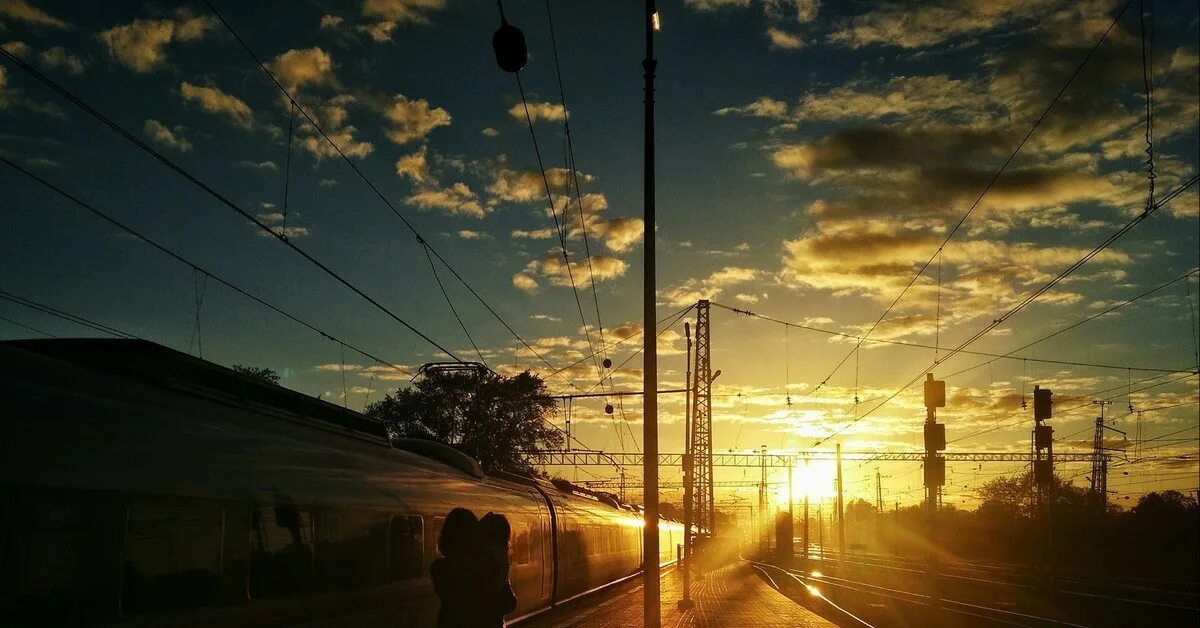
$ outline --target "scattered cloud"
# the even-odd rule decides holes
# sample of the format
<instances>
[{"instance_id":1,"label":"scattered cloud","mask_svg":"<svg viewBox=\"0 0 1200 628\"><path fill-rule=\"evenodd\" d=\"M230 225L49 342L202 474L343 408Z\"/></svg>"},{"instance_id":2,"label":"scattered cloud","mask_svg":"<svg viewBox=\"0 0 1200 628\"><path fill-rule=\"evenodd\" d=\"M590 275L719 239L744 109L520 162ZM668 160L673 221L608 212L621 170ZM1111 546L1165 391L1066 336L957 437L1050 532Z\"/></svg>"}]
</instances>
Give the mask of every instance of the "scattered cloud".
<instances>
[{"instance_id":1,"label":"scattered cloud","mask_svg":"<svg viewBox=\"0 0 1200 628\"><path fill-rule=\"evenodd\" d=\"M319 187L329 188L334 187L338 185L338 181L334 179L323 178L318 181Z\"/></svg>"},{"instance_id":2,"label":"scattered cloud","mask_svg":"<svg viewBox=\"0 0 1200 628\"><path fill-rule=\"evenodd\" d=\"M551 315L538 313L530 316L531 319L534 320L550 322L561 322L561 318Z\"/></svg>"},{"instance_id":3,"label":"scattered cloud","mask_svg":"<svg viewBox=\"0 0 1200 628\"><path fill-rule=\"evenodd\" d=\"M328 29L335 30L341 27L344 22L344 17L328 14L326 14L321 17L319 24L321 29Z\"/></svg>"},{"instance_id":4,"label":"scattered cloud","mask_svg":"<svg viewBox=\"0 0 1200 628\"><path fill-rule=\"evenodd\" d=\"M703 278L697 279L693 278L663 289L661 295L668 305L677 306L692 304L702 299L714 299L721 295L726 288L762 279L763 275L762 271L750 268L729 266L720 269Z\"/></svg>"},{"instance_id":5,"label":"scattered cloud","mask_svg":"<svg viewBox=\"0 0 1200 628\"><path fill-rule=\"evenodd\" d=\"M278 167L276 163L272 161L266 161L258 162L246 160L236 162L236 166L247 168L262 170L277 171Z\"/></svg>"},{"instance_id":6,"label":"scattered cloud","mask_svg":"<svg viewBox=\"0 0 1200 628\"><path fill-rule=\"evenodd\" d=\"M216 19L210 16L195 16L182 12L174 19L136 19L131 23L114 27L100 32L98 36L112 58L137 73L148 73L163 67L167 64L166 46L173 42L192 42L203 38L206 32L217 25Z\"/></svg>"},{"instance_id":7,"label":"scattered cloud","mask_svg":"<svg viewBox=\"0 0 1200 628\"><path fill-rule=\"evenodd\" d=\"M185 152L189 151L193 148L191 142L182 136L180 127L173 130L157 120L152 119L148 119L144 121L143 132L152 139L162 145Z\"/></svg>"},{"instance_id":8,"label":"scattered cloud","mask_svg":"<svg viewBox=\"0 0 1200 628\"><path fill-rule=\"evenodd\" d=\"M528 103L528 114L530 119L534 122L546 121L559 122L566 120L566 111L563 105L543 101ZM509 108L508 113L513 119L522 123L526 123L526 110L524 104L516 104Z\"/></svg>"},{"instance_id":9,"label":"scattered cloud","mask_svg":"<svg viewBox=\"0 0 1200 628\"><path fill-rule=\"evenodd\" d=\"M395 164L396 173L401 176L410 179L413 183L421 184L435 180L431 174L427 156L427 147L423 146L416 152L401 156Z\"/></svg>"},{"instance_id":10,"label":"scattered cloud","mask_svg":"<svg viewBox=\"0 0 1200 628\"><path fill-rule=\"evenodd\" d=\"M364 16L393 22L428 23L428 14L444 8L447 0L363 0L362 11Z\"/></svg>"},{"instance_id":11,"label":"scattered cloud","mask_svg":"<svg viewBox=\"0 0 1200 628\"><path fill-rule=\"evenodd\" d=\"M804 46L804 42L799 36L772 26L767 29L766 35L771 44L771 48L787 50L798 50Z\"/></svg>"},{"instance_id":12,"label":"scattered cloud","mask_svg":"<svg viewBox=\"0 0 1200 628\"><path fill-rule=\"evenodd\" d=\"M446 187L429 187L419 188L407 197L406 202L422 209L438 209L450 215L459 215L482 219L486 214L484 206L480 204L476 195L465 183L458 182Z\"/></svg>"},{"instance_id":13,"label":"scattered cloud","mask_svg":"<svg viewBox=\"0 0 1200 628\"><path fill-rule=\"evenodd\" d=\"M33 6L26 0L0 0L0 17L28 23L40 26L44 26L61 29L67 29L72 28L71 24Z\"/></svg>"},{"instance_id":14,"label":"scattered cloud","mask_svg":"<svg viewBox=\"0 0 1200 628\"><path fill-rule=\"evenodd\" d=\"M253 125L253 114L248 105L240 99L211 86L198 86L183 80L180 87L180 93L184 100L198 104L206 112L226 117L238 126L249 130Z\"/></svg>"},{"instance_id":15,"label":"scattered cloud","mask_svg":"<svg viewBox=\"0 0 1200 628\"><path fill-rule=\"evenodd\" d=\"M486 127L481 130L481 134L489 138L498 136L501 133L497 129L490 127Z\"/></svg>"},{"instance_id":16,"label":"scattered cloud","mask_svg":"<svg viewBox=\"0 0 1200 628\"><path fill-rule=\"evenodd\" d=\"M512 285L519 290L528 294L534 294L538 292L540 287L537 281L529 274L525 272L520 272L512 275Z\"/></svg>"},{"instance_id":17,"label":"scattered cloud","mask_svg":"<svg viewBox=\"0 0 1200 628\"><path fill-rule=\"evenodd\" d=\"M591 255L590 276L587 262L572 261L569 264L563 260L560 250L554 249L543 258L530 261L522 274L530 278L539 277L546 279L552 285L559 287L571 287L570 278L573 274L577 282L589 276L598 283L623 277L629 265L621 259L605 255Z\"/></svg>"},{"instance_id":18,"label":"scattered cloud","mask_svg":"<svg viewBox=\"0 0 1200 628\"><path fill-rule=\"evenodd\" d=\"M87 63L82 60L78 57L69 53L66 49L60 46L56 46L39 53L38 57L39 61L44 68L55 70L60 69L65 71L70 74L80 74L87 68Z\"/></svg>"},{"instance_id":19,"label":"scattered cloud","mask_svg":"<svg viewBox=\"0 0 1200 628\"><path fill-rule=\"evenodd\" d=\"M275 57L269 64L271 70L289 92L295 93L299 88L307 86L323 86L338 87L338 82L333 72L334 65L331 56L319 47L303 49L291 49Z\"/></svg>"},{"instance_id":20,"label":"scattered cloud","mask_svg":"<svg viewBox=\"0 0 1200 628\"><path fill-rule=\"evenodd\" d=\"M485 232L465 229L457 231L457 235L460 239L469 240L473 240L492 239L491 235Z\"/></svg>"},{"instance_id":21,"label":"scattered cloud","mask_svg":"<svg viewBox=\"0 0 1200 628\"><path fill-rule=\"evenodd\" d=\"M754 117L782 120L788 118L789 107L786 102L768 97L762 97L746 105L735 107L727 107L716 110L714 114L723 116L736 114Z\"/></svg>"},{"instance_id":22,"label":"scattered cloud","mask_svg":"<svg viewBox=\"0 0 1200 628\"><path fill-rule=\"evenodd\" d=\"M389 125L386 131L387 137L397 144L405 144L415 140L424 138L433 130L442 126L448 126L451 122L451 115L444 109L430 106L429 102L423 99L410 99L398 93L385 108L383 114Z\"/></svg>"},{"instance_id":23,"label":"scattered cloud","mask_svg":"<svg viewBox=\"0 0 1200 628\"><path fill-rule=\"evenodd\" d=\"M885 4L852 18L848 24L829 35L829 41L853 48L858 48L875 44L914 49L938 44L957 37L982 33L1019 20L1030 20L1047 12L1053 6L1039 0L1007 0L1003 2L992 0L940 0L912 6Z\"/></svg>"}]
</instances>

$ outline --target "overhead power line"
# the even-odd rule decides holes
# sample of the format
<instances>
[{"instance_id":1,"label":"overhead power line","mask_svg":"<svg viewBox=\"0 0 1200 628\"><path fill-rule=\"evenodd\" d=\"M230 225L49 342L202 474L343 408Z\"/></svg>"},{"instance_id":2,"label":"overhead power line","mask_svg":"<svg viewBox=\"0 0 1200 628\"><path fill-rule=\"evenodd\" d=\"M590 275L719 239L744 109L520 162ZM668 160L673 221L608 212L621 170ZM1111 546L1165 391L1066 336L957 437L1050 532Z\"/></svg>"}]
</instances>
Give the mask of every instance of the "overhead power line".
<instances>
[{"instance_id":1,"label":"overhead power line","mask_svg":"<svg viewBox=\"0 0 1200 628\"><path fill-rule=\"evenodd\" d=\"M864 340L870 336L907 292L924 273L979 205L995 184L1008 168L1034 133L1047 118L1060 99L1117 24L1132 0L1126 0L1112 22L1084 57L1049 104L998 170L993 175L977 198L949 232L938 247L896 297L881 314L862 337ZM828 382L845 363L853 353L859 349L864 341L860 340L852 350L846 353L833 369L809 395L813 394Z\"/></svg>"},{"instance_id":2,"label":"overhead power line","mask_svg":"<svg viewBox=\"0 0 1200 628\"><path fill-rule=\"evenodd\" d=\"M955 374L957 374L989 364L1000 359L1007 359L1040 363L1120 370L1174 373L1179 369L1093 363L1087 362L1038 358L1011 355L1017 351L1034 345L1106 314L1175 283L1198 271L1194 270L1181 277L1141 295L1071 325L1054 333L1005 354L966 350L960 352L965 354L995 358ZM744 309L712 302L711 305L739 314L786 326L842 338L880 344L926 349L933 349L934 345L922 343L884 339L868 339L864 337L802 324L792 323Z\"/></svg>"},{"instance_id":3,"label":"overhead power line","mask_svg":"<svg viewBox=\"0 0 1200 628\"><path fill-rule=\"evenodd\" d=\"M416 237L425 242L428 251L449 270L456 280L528 351L547 367L553 371L555 367L514 329L500 314L432 245L383 193L375 184L345 153L308 112L280 82L274 74L248 44L216 8L210 0L204 0L207 7L261 70L321 137L341 158L351 169L403 224ZM572 381L566 380L570 386L580 390Z\"/></svg>"},{"instance_id":4,"label":"overhead power line","mask_svg":"<svg viewBox=\"0 0 1200 628\"><path fill-rule=\"evenodd\" d=\"M195 271L200 272L236 292L333 342L335 342L407 377L413 377L412 373L396 365L354 345L268 302L229 280L186 258L73 194L0 155L0 161L42 185L81 208L93 214Z\"/></svg>"},{"instance_id":5,"label":"overhead power line","mask_svg":"<svg viewBox=\"0 0 1200 628\"><path fill-rule=\"evenodd\" d=\"M440 350L453 359L462 362L460 358L375 299L351 282L297 245L284 235L278 232L175 162L156 150L78 97L6 49L0 46L0 54L11 63L25 71L83 111L87 113L182 177L268 234L303 257L311 263L426 342Z\"/></svg>"},{"instance_id":6,"label":"overhead power line","mask_svg":"<svg viewBox=\"0 0 1200 628\"><path fill-rule=\"evenodd\" d=\"M1200 179L1200 175L1194 175L1160 200L1153 206L1146 207L1140 214L1131 220L1078 260L1002 315L995 319L981 330L960 344L930 366L935 366L953 357L977 340L1029 305L1106 248L1111 245L1159 209L1169 203L1184 191L1197 183ZM814 447L839 434L849 427L883 407L924 375L930 369L923 369L911 379L880 403L832 433L817 440Z\"/></svg>"},{"instance_id":7,"label":"overhead power line","mask_svg":"<svg viewBox=\"0 0 1200 628\"><path fill-rule=\"evenodd\" d=\"M0 320L4 321L11 324L50 338L57 338L55 335L37 328L6 317L0 316Z\"/></svg>"},{"instance_id":8,"label":"overhead power line","mask_svg":"<svg viewBox=\"0 0 1200 628\"><path fill-rule=\"evenodd\" d=\"M43 303L0 289L0 299L12 302L18 305L87 327L99 332L124 339L143 339L136 335L65 311Z\"/></svg>"}]
</instances>

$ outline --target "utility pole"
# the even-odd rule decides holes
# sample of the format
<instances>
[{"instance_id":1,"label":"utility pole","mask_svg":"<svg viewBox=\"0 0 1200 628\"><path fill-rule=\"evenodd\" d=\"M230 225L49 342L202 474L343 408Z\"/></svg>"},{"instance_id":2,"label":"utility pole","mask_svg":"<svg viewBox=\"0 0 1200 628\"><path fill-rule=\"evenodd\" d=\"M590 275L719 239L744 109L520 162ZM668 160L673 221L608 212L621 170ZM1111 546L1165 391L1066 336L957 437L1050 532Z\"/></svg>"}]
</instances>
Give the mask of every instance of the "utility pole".
<instances>
[{"instance_id":1,"label":"utility pole","mask_svg":"<svg viewBox=\"0 0 1200 628\"><path fill-rule=\"evenodd\" d=\"M875 525L875 533L876 545L882 548L881 523L884 512L883 507L881 481L881 477L879 469L877 468L875 476L876 502Z\"/></svg>"},{"instance_id":2,"label":"utility pole","mask_svg":"<svg viewBox=\"0 0 1200 628\"><path fill-rule=\"evenodd\" d=\"M655 25L658 17L654 0L646 0L644 20L645 38L645 58L642 63L645 83L644 104L644 223L646 227L644 242L643 331L644 342L643 391L644 494L643 569L644 628L661 628L660 603L658 501L658 452L657 379L656 288L655 206L654 85L656 66L653 47Z\"/></svg>"},{"instance_id":3,"label":"utility pole","mask_svg":"<svg viewBox=\"0 0 1200 628\"><path fill-rule=\"evenodd\" d=\"M1034 478L1037 489L1038 509L1043 516L1045 550L1041 552L1048 564L1048 571L1052 588L1055 581L1055 562L1053 542L1053 495L1054 483L1053 460L1053 428L1042 422L1052 418L1052 391L1035 385L1033 390L1035 423L1033 436L1034 456Z\"/></svg>"},{"instance_id":4,"label":"utility pole","mask_svg":"<svg viewBox=\"0 0 1200 628\"><path fill-rule=\"evenodd\" d=\"M690 572L692 568L692 553L694 446L692 436L690 406L692 394L691 365L691 355L692 341L689 323L685 322L686 353L685 360L685 387L688 391L685 395L685 453L683 457L684 497L684 538L682 575L683 579L683 598L677 603L680 609L690 609L693 605L690 595Z\"/></svg>"},{"instance_id":5,"label":"utility pole","mask_svg":"<svg viewBox=\"0 0 1200 628\"><path fill-rule=\"evenodd\" d=\"M937 543L936 519L940 489L945 481L945 458L936 453L946 448L945 425L936 423L936 408L945 406L945 381L935 380L932 373L928 373L924 386L924 404L927 410L927 415L924 427L925 454L924 467L924 480L927 516L928 520L928 544L927 565L928 593L930 606L935 609L940 608L940 595L938 579L938 558L935 550Z\"/></svg>"},{"instance_id":6,"label":"utility pole","mask_svg":"<svg viewBox=\"0 0 1200 628\"><path fill-rule=\"evenodd\" d=\"M761 445L760 452L760 466L761 478L759 486L759 510L760 514L758 535L760 552L765 551L765 544L763 543L766 531L766 527L765 523L766 517L766 468L765 463L766 445Z\"/></svg>"},{"instance_id":7,"label":"utility pole","mask_svg":"<svg viewBox=\"0 0 1200 628\"><path fill-rule=\"evenodd\" d=\"M819 557L822 561L824 558L824 545L823 541L824 533L823 506L823 500L818 502L818 535Z\"/></svg>"},{"instance_id":8,"label":"utility pole","mask_svg":"<svg viewBox=\"0 0 1200 628\"><path fill-rule=\"evenodd\" d=\"M710 316L710 301L701 299L696 306L695 351L693 378L692 413L690 417L693 461L693 513L699 528L706 529L710 537L715 534L715 513L712 459L712 406L711 387L721 370L713 372L711 367Z\"/></svg>"},{"instance_id":9,"label":"utility pole","mask_svg":"<svg viewBox=\"0 0 1200 628\"><path fill-rule=\"evenodd\" d=\"M844 567L845 563L847 550L845 540L844 504L843 499L843 481L841 455L841 443L836 444L836 461L837 501L836 505L838 522L838 534L839 566Z\"/></svg>"},{"instance_id":10,"label":"utility pole","mask_svg":"<svg viewBox=\"0 0 1200 628\"><path fill-rule=\"evenodd\" d=\"M1094 506L1101 515L1107 512L1107 480L1108 460L1107 449L1104 445L1104 435L1106 430L1115 432L1124 436L1125 432L1106 425L1105 420L1105 407L1113 402L1110 401L1093 401L1092 403L1100 406L1100 416L1096 417L1093 445L1093 453L1091 483L1090 490Z\"/></svg>"},{"instance_id":11,"label":"utility pole","mask_svg":"<svg viewBox=\"0 0 1200 628\"><path fill-rule=\"evenodd\" d=\"M809 531L811 526L809 524L809 493L808 489L809 477L809 460L804 460L804 483L805 487L804 494L804 567L809 567Z\"/></svg>"},{"instance_id":12,"label":"utility pole","mask_svg":"<svg viewBox=\"0 0 1200 628\"><path fill-rule=\"evenodd\" d=\"M794 481L793 477L794 473L794 460L789 460L788 471L788 510L787 527L789 531L788 547L791 551L787 558L788 566L794 562L794 507Z\"/></svg>"}]
</instances>

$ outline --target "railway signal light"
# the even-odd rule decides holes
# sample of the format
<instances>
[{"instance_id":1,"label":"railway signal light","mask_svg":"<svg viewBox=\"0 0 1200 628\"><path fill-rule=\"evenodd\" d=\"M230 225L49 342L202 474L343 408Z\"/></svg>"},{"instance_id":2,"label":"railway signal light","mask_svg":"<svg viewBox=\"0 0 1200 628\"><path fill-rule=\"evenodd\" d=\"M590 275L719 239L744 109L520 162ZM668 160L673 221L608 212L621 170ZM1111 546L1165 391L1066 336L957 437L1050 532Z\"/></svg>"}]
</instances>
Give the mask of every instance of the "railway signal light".
<instances>
[{"instance_id":1,"label":"railway signal light","mask_svg":"<svg viewBox=\"0 0 1200 628\"><path fill-rule=\"evenodd\" d=\"M926 408L930 409L942 407L946 407L945 380L933 380L933 374L929 373L924 384L924 404Z\"/></svg>"},{"instance_id":2,"label":"railway signal light","mask_svg":"<svg viewBox=\"0 0 1200 628\"><path fill-rule=\"evenodd\" d=\"M946 439L945 424L937 423L930 423L926 422L924 428L925 448L927 452L938 451L946 450Z\"/></svg>"},{"instance_id":3,"label":"railway signal light","mask_svg":"<svg viewBox=\"0 0 1200 628\"><path fill-rule=\"evenodd\" d=\"M1044 420L1052 418L1052 391L1048 389L1041 389L1035 385L1033 393L1034 397L1034 418L1038 421Z\"/></svg>"}]
</instances>

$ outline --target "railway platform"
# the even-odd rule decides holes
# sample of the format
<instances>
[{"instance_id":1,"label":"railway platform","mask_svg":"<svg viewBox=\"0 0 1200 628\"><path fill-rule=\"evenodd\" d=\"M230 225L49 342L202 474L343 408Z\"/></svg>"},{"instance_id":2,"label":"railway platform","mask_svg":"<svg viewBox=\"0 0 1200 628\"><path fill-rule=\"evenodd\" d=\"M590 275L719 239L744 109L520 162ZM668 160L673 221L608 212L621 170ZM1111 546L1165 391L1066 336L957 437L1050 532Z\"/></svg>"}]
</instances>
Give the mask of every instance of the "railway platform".
<instances>
[{"instance_id":1,"label":"railway platform","mask_svg":"<svg viewBox=\"0 0 1200 628\"><path fill-rule=\"evenodd\" d=\"M681 610L676 606L682 595L682 573L676 568L664 570L661 582L661 624L663 628L714 628L747 627L780 628L784 627L823 628L835 625L778 592L760 578L748 563L739 562L692 579L690 592L695 606L687 610ZM628 628L642 626L643 602L641 577L626 582L582 599L567 603L518 623L510 624L515 628Z\"/></svg>"}]
</instances>

